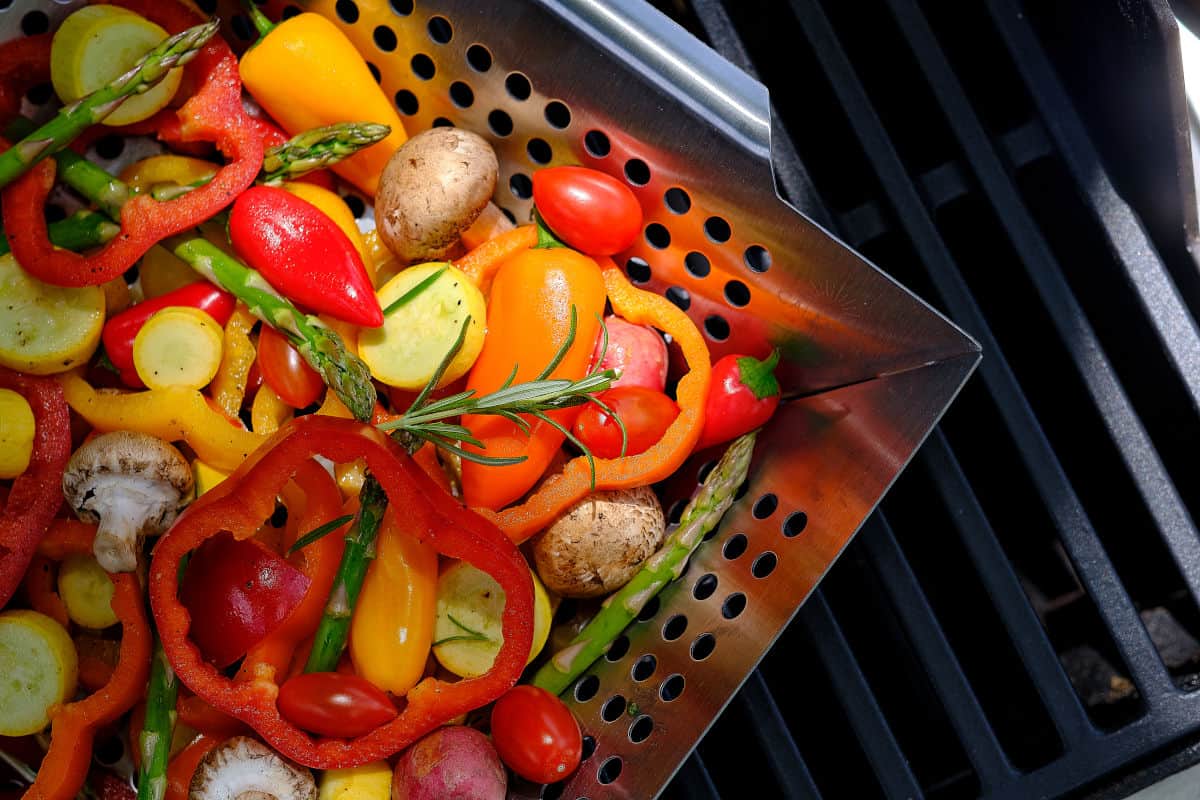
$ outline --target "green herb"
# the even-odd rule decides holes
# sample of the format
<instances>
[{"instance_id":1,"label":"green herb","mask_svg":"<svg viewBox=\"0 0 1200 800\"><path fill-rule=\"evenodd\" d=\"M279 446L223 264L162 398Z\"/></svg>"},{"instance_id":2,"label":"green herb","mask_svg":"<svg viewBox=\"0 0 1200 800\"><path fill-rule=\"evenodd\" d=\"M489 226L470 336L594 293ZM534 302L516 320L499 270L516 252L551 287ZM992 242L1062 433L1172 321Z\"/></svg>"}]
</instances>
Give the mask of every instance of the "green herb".
<instances>
[{"instance_id":1,"label":"green herb","mask_svg":"<svg viewBox=\"0 0 1200 800\"><path fill-rule=\"evenodd\" d=\"M446 265L436 271L422 280L390 304L383 311L384 316L388 316L393 312L407 304L431 287L448 269L450 265Z\"/></svg>"},{"instance_id":2,"label":"green herb","mask_svg":"<svg viewBox=\"0 0 1200 800\"><path fill-rule=\"evenodd\" d=\"M318 527L306 534L300 537L289 547L287 554L289 555L311 544L336 530L354 519L354 515L348 514L334 519Z\"/></svg>"},{"instance_id":3,"label":"green herb","mask_svg":"<svg viewBox=\"0 0 1200 800\"><path fill-rule=\"evenodd\" d=\"M431 646L436 647L443 644L458 641L474 641L493 642L493 640L481 632L473 629L464 624L452 615L446 614L447 618L457 627L466 632L464 635L456 635L444 638L433 642Z\"/></svg>"}]
</instances>

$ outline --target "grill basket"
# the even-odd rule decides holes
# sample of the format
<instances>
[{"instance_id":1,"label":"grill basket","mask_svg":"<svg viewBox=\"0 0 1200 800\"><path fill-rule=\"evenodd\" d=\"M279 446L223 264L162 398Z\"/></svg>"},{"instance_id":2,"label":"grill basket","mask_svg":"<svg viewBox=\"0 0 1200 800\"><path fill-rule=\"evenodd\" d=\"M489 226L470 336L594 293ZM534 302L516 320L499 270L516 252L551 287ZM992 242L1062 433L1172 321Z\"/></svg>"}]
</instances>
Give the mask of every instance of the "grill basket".
<instances>
[{"instance_id":1,"label":"grill basket","mask_svg":"<svg viewBox=\"0 0 1200 800\"><path fill-rule=\"evenodd\" d=\"M778 374L788 397L760 439L749 482L713 539L696 554L688 568L567 693L585 734L585 761L568 782L548 788L515 784L511 798L652 798L662 789L904 467L981 358L978 345L963 332L777 196L771 165L768 91L641 0L531 0L495 4L458 0L314 0L303 5L342 24L402 113L411 133L436 125L455 124L487 137L499 155L501 176L495 201L518 221L530 219L531 172L544 165L579 163L608 172L630 184L645 210L645 236L617 259L636 285L664 294L687 312L703 332L714 356L780 346L784 359ZM81 2L12 0L0 10L0 41L51 29ZM664 486L664 507L677 513L716 453L700 453ZM229 41L249 43L252 28L233 2L218 7ZM146 155L152 144L133 140L112 160L104 150L90 155L112 167ZM272 18L299 12L302 7L271 0L263 6ZM304 76L296 76L296 92L304 92Z\"/></svg>"}]
</instances>

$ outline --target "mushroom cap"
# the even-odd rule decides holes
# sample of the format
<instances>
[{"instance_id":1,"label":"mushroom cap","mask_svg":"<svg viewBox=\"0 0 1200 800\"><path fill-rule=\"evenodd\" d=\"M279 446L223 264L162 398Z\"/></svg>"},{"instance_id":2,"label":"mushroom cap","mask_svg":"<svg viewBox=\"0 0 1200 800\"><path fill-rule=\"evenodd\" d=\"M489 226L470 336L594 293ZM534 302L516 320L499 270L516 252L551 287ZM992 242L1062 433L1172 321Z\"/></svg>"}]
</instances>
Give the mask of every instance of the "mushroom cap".
<instances>
[{"instance_id":1,"label":"mushroom cap","mask_svg":"<svg viewBox=\"0 0 1200 800\"><path fill-rule=\"evenodd\" d=\"M317 787L310 771L287 760L270 748L256 740L245 736L235 736L208 752L200 762L192 776L188 794L189 800L317 800Z\"/></svg>"},{"instance_id":2,"label":"mushroom cap","mask_svg":"<svg viewBox=\"0 0 1200 800\"><path fill-rule=\"evenodd\" d=\"M175 513L191 499L194 486L193 474L187 461L175 447L151 435L124 430L101 434L83 445L71 456L63 475L63 492L68 502L82 520L98 523L100 517L88 504L101 482L117 478L128 479L132 485L154 489L157 493L169 488L179 496L161 523L166 524L173 520Z\"/></svg>"}]
</instances>

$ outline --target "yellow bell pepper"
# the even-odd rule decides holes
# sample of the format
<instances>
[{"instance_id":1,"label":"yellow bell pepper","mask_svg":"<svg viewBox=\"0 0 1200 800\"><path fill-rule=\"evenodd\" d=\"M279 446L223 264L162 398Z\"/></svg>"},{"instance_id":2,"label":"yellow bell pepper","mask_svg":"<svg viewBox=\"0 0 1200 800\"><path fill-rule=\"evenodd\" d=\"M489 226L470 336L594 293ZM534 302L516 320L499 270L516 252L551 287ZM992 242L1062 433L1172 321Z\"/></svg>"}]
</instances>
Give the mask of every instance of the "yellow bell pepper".
<instances>
[{"instance_id":1,"label":"yellow bell pepper","mask_svg":"<svg viewBox=\"0 0 1200 800\"><path fill-rule=\"evenodd\" d=\"M210 490L227 478L230 472L219 470L205 463L199 459L193 459L192 466L196 495L198 497Z\"/></svg>"},{"instance_id":2,"label":"yellow bell pepper","mask_svg":"<svg viewBox=\"0 0 1200 800\"><path fill-rule=\"evenodd\" d=\"M263 435L269 435L274 433L289 419L293 416L293 409L281 400L274 390L265 382L259 389L255 396L251 409L251 426L255 433Z\"/></svg>"},{"instance_id":3,"label":"yellow bell pepper","mask_svg":"<svg viewBox=\"0 0 1200 800\"><path fill-rule=\"evenodd\" d=\"M119 175L120 179L127 184L136 192L144 192L159 184L175 184L183 186L210 179L216 174L218 166L211 162L196 158L171 154L162 154L146 158L129 165Z\"/></svg>"},{"instance_id":4,"label":"yellow bell pepper","mask_svg":"<svg viewBox=\"0 0 1200 800\"><path fill-rule=\"evenodd\" d=\"M232 471L265 440L265 436L237 427L218 411L209 406L203 394L193 389L174 388L125 393L96 389L76 373L66 373L59 378L68 405L96 429L102 432L125 429L145 433L169 441L185 440L200 459L218 469Z\"/></svg>"},{"instance_id":5,"label":"yellow bell pepper","mask_svg":"<svg viewBox=\"0 0 1200 800\"><path fill-rule=\"evenodd\" d=\"M391 279L402 267L391 251L384 243L377 230L372 230L362 236L367 256L366 263L372 278L372 283L377 289Z\"/></svg>"},{"instance_id":6,"label":"yellow bell pepper","mask_svg":"<svg viewBox=\"0 0 1200 800\"><path fill-rule=\"evenodd\" d=\"M354 216L345 202L338 194L315 184L297 181L283 183L282 188L296 196L315 206L327 215L348 237L362 259L369 272L373 272L370 257Z\"/></svg>"},{"instance_id":7,"label":"yellow bell pepper","mask_svg":"<svg viewBox=\"0 0 1200 800\"><path fill-rule=\"evenodd\" d=\"M224 347L221 364L210 386L211 396L226 414L234 418L238 416L244 400L248 376L257 354L254 344L249 337L256 320L249 312L244 304L239 302L226 323L224 330Z\"/></svg>"},{"instance_id":8,"label":"yellow bell pepper","mask_svg":"<svg viewBox=\"0 0 1200 800\"><path fill-rule=\"evenodd\" d=\"M240 60L240 73L243 83L255 99L288 134L293 136L312 128L343 122L366 121L387 124L392 130L385 139L334 165L332 170L370 196L375 196L380 175L389 158L407 139L404 127L394 107L372 76L359 52L337 25L319 14L301 13L273 27Z\"/></svg>"},{"instance_id":9,"label":"yellow bell pepper","mask_svg":"<svg viewBox=\"0 0 1200 800\"><path fill-rule=\"evenodd\" d=\"M318 800L389 800L391 794L392 770L387 761L375 761L357 767L326 770L322 773L319 785Z\"/></svg>"}]
</instances>

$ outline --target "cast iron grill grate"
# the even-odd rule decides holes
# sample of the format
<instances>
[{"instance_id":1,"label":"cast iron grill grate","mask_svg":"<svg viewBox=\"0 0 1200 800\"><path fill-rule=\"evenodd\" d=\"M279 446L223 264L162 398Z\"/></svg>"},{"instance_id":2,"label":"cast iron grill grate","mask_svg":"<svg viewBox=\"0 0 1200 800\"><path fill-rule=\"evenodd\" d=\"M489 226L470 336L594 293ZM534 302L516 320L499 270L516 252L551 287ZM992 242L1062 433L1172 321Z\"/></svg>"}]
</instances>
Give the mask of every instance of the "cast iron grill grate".
<instances>
[{"instance_id":1,"label":"cast iron grill grate","mask_svg":"<svg viewBox=\"0 0 1200 800\"><path fill-rule=\"evenodd\" d=\"M1200 434L1194 263L1185 249L1196 223L1171 127L1182 88L1168 80L1174 23L1164 3L1028 4L1007 0L960 2L796 0L786 3L696 1L660 5L772 90L778 182L791 200L951 317L984 345L985 361L915 460L665 793L667 797L838 797L1016 798L1080 796L1116 772L1191 743L1199 726L1200 548L1194 518L1200 496L1189 458ZM1137 126L1112 110L1147 83L1157 88ZM1101 43L1118 63L1100 72L1114 86L1099 88L1085 55ZM1121 152L1129 142L1154 152Z\"/></svg>"}]
</instances>

